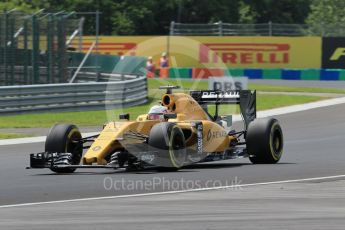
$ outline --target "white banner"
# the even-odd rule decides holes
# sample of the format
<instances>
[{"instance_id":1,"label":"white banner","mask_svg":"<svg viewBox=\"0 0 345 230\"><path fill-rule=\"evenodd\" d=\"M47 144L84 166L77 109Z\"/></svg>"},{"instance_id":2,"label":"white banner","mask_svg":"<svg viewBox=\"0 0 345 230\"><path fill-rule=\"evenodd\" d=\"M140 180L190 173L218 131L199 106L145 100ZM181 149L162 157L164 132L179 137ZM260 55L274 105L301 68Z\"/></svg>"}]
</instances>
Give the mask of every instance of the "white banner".
<instances>
[{"instance_id":1,"label":"white banner","mask_svg":"<svg viewBox=\"0 0 345 230\"><path fill-rule=\"evenodd\" d=\"M209 77L208 79L209 90L219 90L223 91L234 90L241 90L248 89L248 78L246 77L228 77L224 76L226 77Z\"/></svg>"}]
</instances>

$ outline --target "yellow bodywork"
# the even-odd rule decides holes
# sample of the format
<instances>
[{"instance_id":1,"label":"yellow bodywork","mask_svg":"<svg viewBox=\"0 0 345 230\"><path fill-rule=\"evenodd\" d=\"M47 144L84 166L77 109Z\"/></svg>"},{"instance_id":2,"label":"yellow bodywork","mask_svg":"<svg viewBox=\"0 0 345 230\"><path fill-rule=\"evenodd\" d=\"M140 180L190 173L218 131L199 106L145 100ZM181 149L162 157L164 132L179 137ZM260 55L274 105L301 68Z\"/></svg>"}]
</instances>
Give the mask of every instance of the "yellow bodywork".
<instances>
[{"instance_id":1,"label":"yellow bodywork","mask_svg":"<svg viewBox=\"0 0 345 230\"><path fill-rule=\"evenodd\" d=\"M233 136L229 136L224 128L218 124L212 121L203 109L190 95L182 93L174 93L170 94L164 94L162 97L162 104L167 107L170 113L176 113L176 118L167 120L175 123L185 132L186 144L187 148L194 148L197 140L197 134L194 122L202 122L203 128L203 150L205 153L216 152L222 152L229 148L231 142L238 140ZM136 121L126 121L109 122L104 128L100 134L92 144L85 154L82 159L82 163L87 165L95 163L102 165L108 164L106 158L108 155L120 150L126 149L127 140L124 136L124 134L130 131L146 135L148 136L152 127L162 121L156 120L147 120L147 114L144 114L137 117ZM136 141L140 144L140 139ZM131 144L134 142L131 139Z\"/></svg>"}]
</instances>

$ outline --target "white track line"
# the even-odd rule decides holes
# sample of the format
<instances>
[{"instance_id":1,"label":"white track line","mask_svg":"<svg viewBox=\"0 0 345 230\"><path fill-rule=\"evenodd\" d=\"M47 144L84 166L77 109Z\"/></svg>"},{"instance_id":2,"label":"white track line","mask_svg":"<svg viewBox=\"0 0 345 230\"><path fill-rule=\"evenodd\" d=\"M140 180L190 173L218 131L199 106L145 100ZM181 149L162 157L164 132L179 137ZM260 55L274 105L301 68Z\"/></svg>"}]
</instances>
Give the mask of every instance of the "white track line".
<instances>
[{"instance_id":1,"label":"white track line","mask_svg":"<svg viewBox=\"0 0 345 230\"><path fill-rule=\"evenodd\" d=\"M319 108L336 105L343 104L345 103L345 97L339 97L341 98L336 98L324 100L308 103L295 105L284 107L272 109L271 110L259 111L257 114L258 117L266 117L276 115L289 114L287 113L299 112L314 109Z\"/></svg>"},{"instance_id":2,"label":"white track line","mask_svg":"<svg viewBox=\"0 0 345 230\"><path fill-rule=\"evenodd\" d=\"M267 110L257 112L257 117L260 118L268 117L297 112L300 112L313 109L336 105L343 104L345 103L345 97L341 97L339 98L335 98L308 103L289 106L278 108ZM240 115L237 115L233 116L233 121L241 121L242 119Z\"/></svg>"},{"instance_id":3,"label":"white track line","mask_svg":"<svg viewBox=\"0 0 345 230\"><path fill-rule=\"evenodd\" d=\"M230 189L247 187L254 186L260 186L276 184L293 183L302 182L306 182L322 180L329 179L345 178L345 175L336 175L334 176L320 177L300 179L290 180L278 181L268 182L254 183L250 184L236 185L222 186L216 187L204 188L185 190L171 191L159 192L149 193L133 194L129 195L107 196L100 197L84 198L76 199L62 200L42 202L25 203L8 205L0 205L0 209L7 208L23 207L30 206L50 204L68 203L73 202L94 201L94 200L117 199L122 198L141 197L159 195L163 195L193 192L208 191L224 189Z\"/></svg>"}]
</instances>

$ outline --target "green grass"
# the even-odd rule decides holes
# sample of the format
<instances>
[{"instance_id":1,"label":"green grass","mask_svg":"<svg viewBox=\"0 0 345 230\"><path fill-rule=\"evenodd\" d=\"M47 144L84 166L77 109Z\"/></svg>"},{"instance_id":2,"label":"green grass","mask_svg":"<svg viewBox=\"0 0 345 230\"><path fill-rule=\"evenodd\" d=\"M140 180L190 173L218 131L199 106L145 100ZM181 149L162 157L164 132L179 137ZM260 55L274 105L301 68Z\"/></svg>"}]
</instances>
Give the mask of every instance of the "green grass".
<instances>
[{"instance_id":1,"label":"green grass","mask_svg":"<svg viewBox=\"0 0 345 230\"><path fill-rule=\"evenodd\" d=\"M178 85L185 90L194 89L208 89L208 82L204 80L189 80L171 79L149 79L148 81L148 85L149 89L154 90L158 89L160 87L158 86L169 85Z\"/></svg>"},{"instance_id":2,"label":"green grass","mask_svg":"<svg viewBox=\"0 0 345 230\"><path fill-rule=\"evenodd\" d=\"M129 108L103 111L89 111L75 112L53 113L30 114L10 116L0 116L0 128L24 128L49 127L57 123L72 123L81 126L100 126L108 121L117 119L119 114L124 113L129 113L132 119L136 118L139 114L147 113L150 107L159 101L164 91L157 89L159 86L168 84L173 85L182 85L183 89L178 91L182 91L186 92L190 89L207 89L208 85L207 81L198 81L198 85L193 81L188 80L184 81L172 79L166 80L159 80L151 79L148 81L149 95L149 103L139 106ZM264 110L279 107L305 103L325 99L324 97L299 95L266 95L258 93L257 98L257 106L258 110ZM250 85L250 89L254 87L261 91L271 91L275 92L279 91L298 92L302 92L306 88L272 86ZM222 106L220 114L223 112L228 114L237 111L229 107ZM318 89L317 93L323 90L322 89Z\"/></svg>"},{"instance_id":3,"label":"green grass","mask_svg":"<svg viewBox=\"0 0 345 230\"><path fill-rule=\"evenodd\" d=\"M319 93L330 93L345 94L345 89L320 88L304 87L281 86L266 85L258 84L248 84L249 89L254 90L268 92L296 92ZM187 90L190 89L208 89L208 80L191 80L169 79L149 79L148 84L149 84L149 88L153 89L157 89L160 85L183 85L183 88Z\"/></svg>"},{"instance_id":4,"label":"green grass","mask_svg":"<svg viewBox=\"0 0 345 230\"><path fill-rule=\"evenodd\" d=\"M323 98L316 96L303 96L305 95L299 96L301 95L295 96L286 95L274 94L270 95L258 94L257 97L257 111L271 109L279 107L287 106L306 103L317 101L318 101L322 99L326 99L328 98L322 97ZM220 106L219 113L219 115L228 115L233 114L241 112L240 111L238 106ZM209 106L209 113L214 114L215 107L213 106Z\"/></svg>"},{"instance_id":5,"label":"green grass","mask_svg":"<svg viewBox=\"0 0 345 230\"><path fill-rule=\"evenodd\" d=\"M0 133L0 139L4 139L19 138L26 137L30 137L33 135L26 134L10 133Z\"/></svg>"},{"instance_id":6,"label":"green grass","mask_svg":"<svg viewBox=\"0 0 345 230\"><path fill-rule=\"evenodd\" d=\"M150 104L149 104L128 108L122 110L94 111L77 112L55 113L50 113L34 114L11 116L6 116L0 117L0 128L26 128L45 127L49 127L57 123L72 123L81 126L100 126L107 121L117 119L118 115L122 113L130 113L132 119L141 114L146 113L153 104L152 99ZM325 98L314 96L300 96L278 95L262 95L258 94L257 99L257 110L264 110L278 107L304 103L316 101ZM221 106L220 114L229 114L237 111L233 107Z\"/></svg>"},{"instance_id":7,"label":"green grass","mask_svg":"<svg viewBox=\"0 0 345 230\"><path fill-rule=\"evenodd\" d=\"M307 103L317 101L324 99L328 99L328 98L316 96L308 96L300 95L296 96L286 95L277 94L269 95L258 94L257 99L257 109L260 110L265 110L280 107L293 105Z\"/></svg>"},{"instance_id":8,"label":"green grass","mask_svg":"<svg viewBox=\"0 0 345 230\"><path fill-rule=\"evenodd\" d=\"M318 88L300 87L282 86L263 85L259 84L249 84L249 88L253 90L269 92L298 92L317 93L330 93L345 94L345 90L341 89L320 88Z\"/></svg>"}]
</instances>

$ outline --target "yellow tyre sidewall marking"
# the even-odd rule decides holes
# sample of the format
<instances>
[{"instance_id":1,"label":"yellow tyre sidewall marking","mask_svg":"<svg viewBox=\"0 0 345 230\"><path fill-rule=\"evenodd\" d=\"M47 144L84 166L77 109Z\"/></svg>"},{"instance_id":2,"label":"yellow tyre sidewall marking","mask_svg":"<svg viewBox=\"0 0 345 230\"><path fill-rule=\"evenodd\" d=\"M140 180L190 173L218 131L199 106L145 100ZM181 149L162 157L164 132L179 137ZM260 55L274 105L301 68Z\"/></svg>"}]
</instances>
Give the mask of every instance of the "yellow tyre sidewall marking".
<instances>
[{"instance_id":1,"label":"yellow tyre sidewall marking","mask_svg":"<svg viewBox=\"0 0 345 230\"><path fill-rule=\"evenodd\" d=\"M174 150L172 147L172 142L173 138L172 137L174 136L175 128L179 128L176 125L172 127L172 130L171 135L169 141L169 152L170 160L173 165L173 167L178 168L179 168L183 165L177 163L179 162L176 158L175 159Z\"/></svg>"},{"instance_id":2,"label":"yellow tyre sidewall marking","mask_svg":"<svg viewBox=\"0 0 345 230\"><path fill-rule=\"evenodd\" d=\"M274 160L279 160L282 154L283 150L282 148L279 153L277 154L279 155L276 155L273 147L273 136L275 127L279 125L278 122L274 122L271 128L270 133L270 151L272 156ZM279 140L280 142L282 141L280 140Z\"/></svg>"},{"instance_id":3,"label":"yellow tyre sidewall marking","mask_svg":"<svg viewBox=\"0 0 345 230\"><path fill-rule=\"evenodd\" d=\"M67 150L70 138L71 138L74 133L78 132L78 129L74 128L69 132L69 133L67 137L65 149L66 154L67 152Z\"/></svg>"}]
</instances>

